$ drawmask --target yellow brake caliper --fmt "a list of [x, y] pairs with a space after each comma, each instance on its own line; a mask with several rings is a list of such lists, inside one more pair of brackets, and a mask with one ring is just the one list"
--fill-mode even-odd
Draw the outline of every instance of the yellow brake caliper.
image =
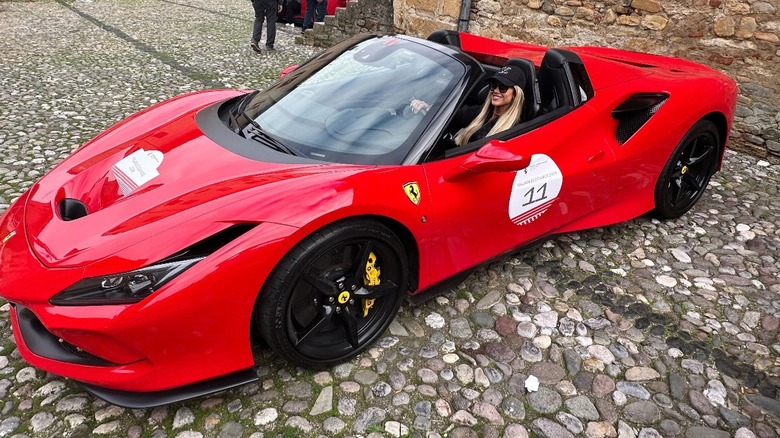
[[[366, 286], [376, 286], [380, 284], [379, 276], [381, 275], [380, 269], [375, 266], [376, 262], [376, 255], [372, 252], [370, 252], [366, 266], [364, 278], [364, 282]], [[369, 311], [372, 307], [374, 305], [375, 299], [363, 299], [363, 314], [364, 318], [368, 316]]]

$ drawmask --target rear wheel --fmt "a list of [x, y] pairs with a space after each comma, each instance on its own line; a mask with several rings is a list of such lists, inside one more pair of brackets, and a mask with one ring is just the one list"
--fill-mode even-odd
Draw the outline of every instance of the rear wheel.
[[407, 286], [408, 268], [402, 243], [385, 225], [369, 221], [358, 221], [331, 225], [307, 237], [282, 260], [269, 278], [257, 303], [256, 322], [264, 339], [280, 356], [294, 364], [306, 367], [324, 367], [350, 359], [368, 347], [383, 333], [398, 311]]
[[656, 207], [652, 214], [660, 218], [670, 219], [679, 217], [695, 205], [701, 197], [715, 171], [719, 155], [720, 136], [717, 127], [708, 120], [700, 120], [688, 131], [673, 152], [662, 171], [655, 189], [655, 201]]

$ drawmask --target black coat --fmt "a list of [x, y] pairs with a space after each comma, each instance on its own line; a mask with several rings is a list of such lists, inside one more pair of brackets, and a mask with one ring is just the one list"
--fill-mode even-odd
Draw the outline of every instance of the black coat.
[[[454, 118], [454, 122], [453, 126], [457, 126], [459, 130], [467, 126], [474, 120], [481, 110], [482, 105], [475, 105], [473, 106], [465, 106], [458, 110]], [[487, 136], [488, 132], [492, 129], [498, 118], [491, 120], [492, 112], [492, 108], [491, 106], [488, 116], [488, 121], [473, 134], [466, 143], [479, 140]]]

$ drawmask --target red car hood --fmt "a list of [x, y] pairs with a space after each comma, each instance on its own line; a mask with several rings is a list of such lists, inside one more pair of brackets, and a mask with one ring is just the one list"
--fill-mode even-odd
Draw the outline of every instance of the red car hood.
[[[51, 267], [75, 267], [94, 263], [144, 240], [179, 239], [176, 235], [184, 234], [187, 238], [179, 246], [184, 247], [193, 243], [198, 233], [213, 232], [214, 223], [222, 220], [214, 214], [225, 206], [233, 206], [251, 196], [280, 190], [275, 183], [299, 179], [313, 174], [330, 173], [342, 166], [328, 166], [308, 164], [277, 164], [260, 162], [239, 156], [216, 144], [202, 133], [196, 124], [195, 115], [202, 107], [238, 94], [228, 91], [198, 93], [174, 99], [130, 118], [90, 142], [64, 161], [32, 187], [26, 207], [25, 228], [33, 251], [44, 264]], [[114, 166], [124, 158], [142, 149], [161, 152], [163, 158], [157, 170], [160, 174], [126, 195], [120, 190]], [[75, 200], [85, 205], [87, 214], [72, 220], [63, 220], [62, 209], [66, 199]], [[170, 233], [179, 227], [187, 227], [187, 233]], [[154, 243], [149, 248], [154, 255]], [[235, 218], [224, 218], [226, 223]]]

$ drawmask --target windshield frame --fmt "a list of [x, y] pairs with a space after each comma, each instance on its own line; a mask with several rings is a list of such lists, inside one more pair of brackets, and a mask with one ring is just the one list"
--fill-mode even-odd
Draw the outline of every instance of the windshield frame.
[[[240, 129], [249, 125], [249, 119], [258, 120], [263, 116], [263, 112], [270, 108], [326, 67], [343, 55], [352, 51], [362, 43], [374, 39], [395, 39], [403, 42], [406, 49], [413, 51], [453, 74], [449, 82], [433, 104], [431, 111], [421, 117], [405, 139], [386, 154], [366, 154], [328, 151], [332, 154], [327, 158], [319, 157], [311, 152], [320, 144], [306, 145], [307, 151], [306, 158], [329, 162], [349, 164], [369, 164], [390, 165], [409, 164], [409, 156], [414, 155], [418, 157], [424, 156], [427, 148], [431, 147], [465, 93], [483, 72], [480, 64], [459, 50], [427, 41], [407, 36], [373, 33], [358, 35], [320, 53], [283, 77], [267, 89], [251, 96], [243, 111], [245, 122]], [[280, 137], [277, 133], [273, 134], [279, 141], [292, 141]], [[300, 144], [293, 144], [294, 149], [304, 150]], [[326, 137], [325, 128], [321, 128], [322, 137]]]

